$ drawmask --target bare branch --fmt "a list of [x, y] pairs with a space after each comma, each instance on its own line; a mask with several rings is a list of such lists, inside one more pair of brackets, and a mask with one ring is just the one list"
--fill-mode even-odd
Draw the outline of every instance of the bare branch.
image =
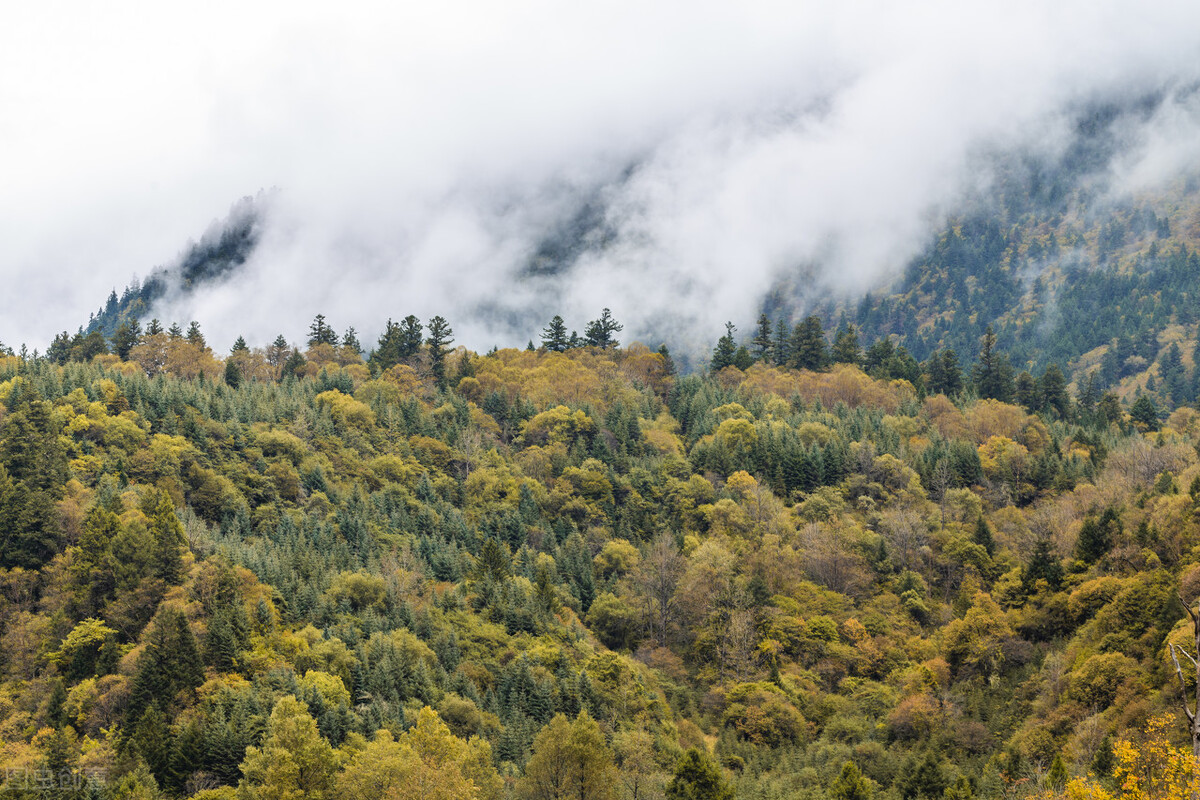
[[[1195, 714], [1190, 708], [1187, 689], [1181, 666], [1177, 656], [1177, 650], [1183, 650], [1172, 644], [1168, 644], [1169, 648], [1180, 684], [1184, 710], [1190, 722], [1195, 722]], [[1184, 654], [1191, 658], [1184, 650]]]
[[1197, 614], [1184, 599], [1182, 595], [1178, 595], [1178, 598], [1191, 619], [1195, 627], [1200, 631], [1200, 618]]

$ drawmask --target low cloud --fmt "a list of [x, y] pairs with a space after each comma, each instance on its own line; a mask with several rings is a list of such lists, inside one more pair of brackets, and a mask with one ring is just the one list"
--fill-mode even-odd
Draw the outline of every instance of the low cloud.
[[1122, 187], [1151, 187], [1197, 159], [1196, 115], [1189, 87], [1200, 59], [1200, 7], [1180, 2], [796, 3], [611, 3], [585, 9], [532, 0], [514, 3], [453, 2], [415, 9], [359, 4], [329, 19], [327, 7], [217, 8], [182, 18], [173, 10], [90, 9], [66, 26], [53, 26], [54, 10], [26, 8], [0, 38], [0, 95], [6, 102], [0, 170], [14, 178], [0, 207], [0, 268], [7, 288], [0, 309], [0, 340], [39, 343], [84, 321], [112, 287], [167, 261], [237, 197], [274, 185], [281, 188], [257, 251], [236, 280], [168, 301], [155, 311], [165, 319], [198, 319], [218, 347], [241, 334], [262, 343], [280, 332], [298, 341], [316, 312], [371, 341], [388, 317], [445, 315], [472, 348], [524, 344], [556, 312], [579, 330], [606, 305], [627, 325], [623, 338], [706, 343], [728, 318], [747, 326], [770, 289], [786, 280], [800, 292], [861, 293], [898, 271], [939, 223], [987, 186], [986, 153], [1018, 146], [1051, 154], [1068, 142], [1073, 108], [1161, 89], [1170, 99], [1129, 133], [1129, 154], [1114, 167]]

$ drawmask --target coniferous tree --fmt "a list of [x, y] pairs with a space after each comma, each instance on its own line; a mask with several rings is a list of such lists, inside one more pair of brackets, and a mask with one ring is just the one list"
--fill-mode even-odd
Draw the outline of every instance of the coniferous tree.
[[266, 360], [270, 365], [278, 370], [281, 369], [291, 353], [288, 343], [283, 334], [279, 334], [272, 343], [266, 350]]
[[307, 342], [309, 348], [319, 345], [326, 344], [332, 346], [336, 346], [338, 341], [337, 336], [332, 327], [327, 324], [323, 314], [317, 314], [313, 322], [310, 326], [309, 335]]
[[242, 383], [242, 373], [236, 361], [230, 359], [225, 362], [224, 379], [226, 385], [233, 389], [239, 388]]
[[1015, 382], [1015, 398], [1017, 403], [1032, 413], [1038, 411], [1042, 404], [1037, 382], [1028, 371], [1023, 371], [1017, 375]]
[[123, 360], [128, 360], [130, 351], [141, 341], [141, 328], [136, 318], [127, 318], [117, 328], [113, 337], [113, 352]]
[[796, 326], [791, 339], [791, 358], [790, 365], [795, 368], [816, 371], [824, 370], [829, 364], [829, 354], [820, 317], [810, 316]]
[[994, 553], [995, 542], [991, 529], [982, 513], [978, 518], [972, 537], [973, 542], [983, 547], [989, 556]]
[[403, 339], [403, 333], [400, 325], [395, 323], [389, 318], [385, 325], [385, 329], [378, 339], [377, 345], [370, 358], [370, 364], [380, 372], [384, 372], [402, 361]]
[[780, 317], [776, 322], [775, 335], [771, 350], [772, 363], [778, 366], [784, 366], [789, 362], [791, 354], [790, 346], [791, 338], [791, 330], [784, 318]]
[[714, 350], [710, 364], [710, 371], [715, 372], [732, 365], [736, 354], [736, 347], [734, 339], [734, 333], [736, 329], [732, 322], [726, 322], [726, 334], [720, 337]]
[[758, 320], [755, 335], [752, 340], [753, 355], [756, 360], [766, 363], [771, 361], [773, 345], [772, 326], [767, 314], [763, 311]]
[[447, 378], [445, 361], [449, 345], [454, 341], [452, 337], [453, 332], [448, 323], [444, 318], [439, 315], [431, 318], [428, 324], [429, 335], [427, 341], [429, 349], [430, 367], [439, 388], [444, 389], [447, 383]]
[[1065, 377], [1058, 365], [1051, 363], [1039, 380], [1038, 392], [1043, 407], [1053, 410], [1059, 417], [1065, 419], [1069, 418], [1071, 411], [1071, 400], [1067, 389]]
[[1141, 395], [1130, 408], [1130, 417], [1132, 421], [1150, 431], [1157, 431], [1160, 425], [1159, 410], [1150, 395]]
[[610, 309], [604, 308], [600, 317], [588, 323], [584, 333], [584, 337], [587, 345], [604, 348], [619, 346], [619, 342], [613, 335], [623, 330], [623, 326], [613, 319]]
[[246, 341], [242, 335], [239, 335], [235, 341], [231, 349], [231, 353], [244, 353], [249, 352], [250, 349]]
[[280, 381], [288, 377], [288, 376], [301, 377], [307, 362], [304, 356], [298, 348], [291, 348], [290, 352], [283, 364], [280, 374]]
[[354, 355], [361, 355], [362, 351], [362, 347], [358, 337], [356, 329], [352, 326], [349, 326], [343, 336], [341, 344], [342, 349]]
[[193, 320], [190, 323], [186, 333], [186, 338], [189, 343], [203, 349], [207, 346], [205, 338], [201, 332], [199, 323]]
[[410, 314], [403, 319], [400, 325], [401, 331], [399, 353], [400, 359], [406, 361], [413, 358], [419, 354], [422, 346], [424, 329], [419, 319], [414, 315]]
[[562, 352], [569, 348], [569, 339], [563, 318], [559, 315], [555, 315], [542, 332], [541, 341], [544, 347], [551, 352]]
[[974, 380], [979, 396], [985, 399], [994, 399], [1004, 402], [1010, 402], [1013, 398], [1015, 390], [1011, 366], [1006, 355], [996, 351], [996, 335], [989, 325], [981, 341], [981, 350], [974, 374]]
[[831, 355], [834, 363], [857, 365], [861, 361], [862, 353], [856, 328], [851, 324], [839, 330], [835, 337]]

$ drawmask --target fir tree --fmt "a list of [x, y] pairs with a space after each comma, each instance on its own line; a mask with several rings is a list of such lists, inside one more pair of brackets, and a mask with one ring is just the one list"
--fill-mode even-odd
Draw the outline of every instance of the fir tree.
[[604, 308], [600, 317], [588, 323], [584, 335], [587, 345], [604, 348], [613, 347], [618, 347], [619, 343], [613, 335], [623, 330], [623, 326], [613, 319], [610, 309]]
[[113, 352], [123, 360], [127, 360], [131, 351], [141, 340], [141, 328], [136, 318], [127, 318], [117, 328], [113, 337]]
[[332, 328], [326, 322], [323, 314], [317, 314], [313, 322], [310, 326], [307, 344], [309, 348], [324, 344], [332, 346], [336, 346], [338, 341], [336, 334]]
[[726, 322], [726, 334], [720, 337], [714, 350], [710, 364], [710, 372], [716, 372], [733, 364], [736, 353], [736, 348], [734, 338], [735, 327], [732, 322]]
[[551, 352], [563, 352], [569, 347], [569, 339], [563, 318], [559, 315], [555, 315], [542, 332], [541, 337], [542, 345]]
[[831, 357], [834, 363], [857, 365], [861, 361], [862, 354], [857, 332], [855, 325], [848, 325], [837, 332], [832, 349]]
[[444, 318], [439, 315], [431, 318], [428, 324], [429, 335], [427, 341], [429, 349], [430, 368], [440, 390], [446, 388], [447, 382], [446, 365], [445, 363], [449, 345], [455, 341], [452, 337], [453, 332], [448, 323]]
[[755, 335], [752, 340], [753, 355], [756, 360], [766, 363], [771, 361], [773, 347], [772, 326], [766, 312], [760, 314], [757, 324]]
[[981, 348], [979, 358], [975, 368], [974, 381], [980, 397], [986, 399], [995, 399], [1005, 403], [1011, 401], [1015, 391], [1013, 380], [1012, 369], [1006, 356], [995, 349], [996, 336], [990, 325], [981, 340]]
[[810, 316], [796, 326], [791, 339], [791, 356], [790, 365], [795, 368], [816, 371], [824, 370], [828, 365], [830, 357], [820, 317]]

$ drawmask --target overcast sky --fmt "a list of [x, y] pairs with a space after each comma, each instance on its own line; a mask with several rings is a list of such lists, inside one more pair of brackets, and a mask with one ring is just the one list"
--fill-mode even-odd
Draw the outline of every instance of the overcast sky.
[[[238, 198], [274, 186], [281, 190], [262, 245], [238, 281], [156, 309], [166, 319], [199, 320], [219, 350], [240, 333], [259, 345], [281, 332], [298, 341], [316, 312], [373, 340], [388, 316], [444, 314], [467, 346], [522, 345], [555, 312], [579, 329], [605, 305], [637, 336], [668, 320], [684, 335], [717, 338], [725, 320], [751, 321], [766, 289], [801, 264], [818, 265], [818, 281], [853, 294], [891, 273], [920, 247], [937, 221], [985, 178], [972, 167], [981, 148], [1061, 143], [1065, 109], [1085, 99], [1195, 81], [1200, 57], [1200, 5], [1194, 2], [740, 2], [511, 2], [194, 4], [51, 2], [6, 4], [0, 27], [0, 342], [43, 348], [56, 331], [76, 328], [113, 288], [170, 261]], [[1195, 108], [1170, 102], [1142, 132], [1123, 167], [1127, 180], [1148, 184], [1194, 163], [1199, 139]], [[539, 240], [563, 225], [586, 197], [601, 202], [610, 237], [603, 251], [583, 252], [559, 278], [517, 279]]]

